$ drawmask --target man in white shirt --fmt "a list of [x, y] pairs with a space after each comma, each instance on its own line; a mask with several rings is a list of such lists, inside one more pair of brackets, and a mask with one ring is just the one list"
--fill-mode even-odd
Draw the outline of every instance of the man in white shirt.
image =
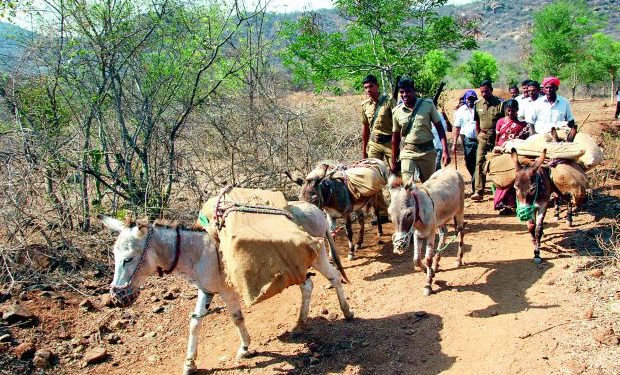
[[528, 86], [531, 81], [530, 79], [525, 79], [525, 80], [521, 82], [522, 88], [522, 94], [517, 96], [515, 99], [516, 99], [519, 104], [519, 107], [521, 107], [524, 100], [528, 99], [529, 95], [528, 88]]
[[569, 128], [568, 134], [565, 141], [572, 141], [577, 131], [574, 118], [570, 104], [566, 98], [556, 94], [561, 81], [555, 77], [548, 77], [543, 80], [543, 89], [546, 95], [542, 100], [536, 102], [534, 110], [530, 119], [526, 119], [533, 127], [535, 133], [549, 133], [553, 128], [557, 129], [566, 126]]
[[531, 80], [528, 84], [526, 91], [528, 93], [528, 97], [524, 98], [519, 104], [518, 119], [521, 121], [525, 121], [534, 124], [530, 121], [536, 108], [536, 103], [544, 99], [544, 95], [540, 95], [540, 84], [536, 81]]
[[[434, 147], [437, 153], [435, 167], [436, 171], [442, 168], [442, 155], [443, 147], [437, 131], [434, 126], [431, 130], [434, 137], [433, 141]], [[447, 125], [446, 121], [440, 112], [441, 122], [444, 129], [444, 133], [447, 133]]]
[[474, 117], [474, 105], [478, 98], [475, 90], [467, 90], [464, 95], [464, 104], [459, 107], [454, 115], [454, 136], [452, 150], [454, 154], [460, 136], [463, 146], [466, 167], [472, 178], [472, 193], [475, 191], [474, 186], [474, 176], [476, 164], [476, 155], [478, 143], [476, 136], [476, 125]]

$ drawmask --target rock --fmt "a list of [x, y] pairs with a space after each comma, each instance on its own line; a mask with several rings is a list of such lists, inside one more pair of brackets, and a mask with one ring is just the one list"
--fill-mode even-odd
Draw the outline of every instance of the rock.
[[12, 324], [20, 322], [35, 322], [36, 318], [29, 310], [22, 306], [17, 304], [13, 304], [8, 307], [3, 313], [2, 317], [7, 323]]
[[320, 349], [320, 345], [316, 343], [312, 342], [313, 343], [308, 344], [308, 348], [312, 353], [316, 352]]
[[148, 357], [147, 356], [147, 361], [150, 365], [154, 365], [158, 363], [159, 359], [160, 358], [156, 355], [152, 355]]
[[620, 314], [620, 302], [613, 302], [610, 307], [611, 311], [617, 314]]
[[170, 292], [168, 292], [164, 294], [163, 299], [166, 300], [173, 300], [177, 298], [177, 297], [174, 293]]
[[115, 333], [112, 333], [107, 336], [107, 342], [111, 344], [116, 344], [120, 342], [121, 340], [120, 336], [119, 335]]
[[94, 290], [100, 288], [100, 284], [97, 282], [92, 280], [88, 280], [84, 282], [83, 285], [86, 289]]
[[147, 333], [144, 337], [151, 339], [155, 338], [157, 336], [157, 332], [152, 331], [152, 332]]
[[39, 294], [40, 297], [45, 298], [52, 298], [52, 292], [50, 291], [44, 290], [46, 291], [41, 291]]
[[19, 299], [22, 301], [28, 301], [29, 299], [28, 293], [26, 291], [22, 291], [19, 295]]
[[83, 358], [85, 362], [87, 365], [92, 364], [98, 363], [104, 360], [108, 357], [108, 354], [105, 348], [99, 347], [98, 347], [88, 351], [84, 356]]
[[113, 320], [110, 326], [111, 329], [118, 330], [126, 328], [129, 322], [128, 321], [124, 319], [120, 319], [120, 320]]
[[591, 307], [587, 309], [586, 309], [583, 314], [583, 318], [588, 320], [593, 318], [594, 314], [594, 311], [592, 307]]
[[616, 345], [620, 344], [620, 339], [615, 333], [612, 327], [601, 329], [594, 333], [594, 339], [598, 342], [602, 344], [609, 345]]
[[94, 310], [94, 306], [90, 300], [88, 299], [84, 299], [79, 303], [79, 307], [85, 312], [93, 311]]
[[597, 278], [599, 278], [603, 276], [603, 272], [602, 269], [594, 269], [589, 271], [590, 276]]
[[159, 297], [155, 296], [157, 295], [152, 295], [154, 296], [151, 296], [150, 301], [153, 303], [159, 302], [160, 301]]
[[52, 351], [47, 350], [44, 349], [36, 351], [33, 360], [33, 364], [38, 368], [46, 368], [50, 366], [53, 355]]
[[583, 373], [586, 369], [586, 365], [582, 363], [575, 360], [571, 360], [566, 363], [566, 366], [570, 373], [576, 375]]
[[227, 355], [223, 355], [223, 356], [218, 357], [218, 361], [221, 362], [226, 362], [231, 358]]
[[0, 335], [0, 342], [5, 343], [5, 342], [9, 343], [12, 342], [12, 337], [11, 335], [7, 333], [7, 334]]
[[33, 342], [26, 342], [19, 344], [14, 350], [15, 354], [17, 358], [22, 360], [30, 358], [33, 356], [36, 350], [35, 346]]
[[120, 316], [124, 319], [130, 319], [132, 318], [132, 314], [128, 311], [123, 311], [122, 315]]
[[163, 305], [158, 305], [160, 306], [156, 306], [152, 309], [153, 313], [159, 314], [160, 313], [164, 312], [164, 310], [165, 310]]
[[329, 312], [327, 308], [323, 308], [321, 311], [322, 316], [323, 315], [327, 315]]
[[114, 307], [115, 305], [111, 296], [109, 295], [111, 294], [104, 294], [100, 296], [100, 302], [103, 306], [110, 307]]

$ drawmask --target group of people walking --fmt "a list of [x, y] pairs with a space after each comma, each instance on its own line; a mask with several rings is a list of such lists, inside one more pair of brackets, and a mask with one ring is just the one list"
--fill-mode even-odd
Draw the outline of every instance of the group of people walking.
[[[418, 97], [412, 79], [403, 78], [397, 83], [398, 97], [393, 99], [381, 93], [376, 76], [369, 75], [362, 81], [367, 98], [362, 104], [362, 156], [386, 160], [393, 174], [399, 174], [406, 180], [412, 178], [423, 183], [438, 169], [451, 163], [449, 150], [455, 152], [460, 139], [462, 144], [466, 167], [472, 178], [470, 199], [476, 203], [484, 200], [486, 180], [484, 169], [488, 154], [510, 140], [517, 138], [524, 139], [534, 134], [547, 134], [554, 128], [558, 129], [565, 128], [563, 140], [571, 142], [577, 131], [571, 107], [567, 99], [557, 94], [561, 81], [555, 77], [544, 78], [542, 85], [536, 81], [527, 79], [522, 82], [522, 94], [516, 86], [510, 86], [511, 98], [505, 101], [494, 95], [492, 81], [484, 80], [478, 88], [479, 94], [473, 89], [467, 89], [460, 98], [453, 120], [454, 129], [451, 150], [448, 146], [445, 113], [441, 114], [431, 100]], [[495, 189], [494, 206], [502, 214], [512, 214], [515, 207], [515, 192], [513, 186], [506, 189]], [[386, 203], [380, 198], [378, 220], [387, 221]]]

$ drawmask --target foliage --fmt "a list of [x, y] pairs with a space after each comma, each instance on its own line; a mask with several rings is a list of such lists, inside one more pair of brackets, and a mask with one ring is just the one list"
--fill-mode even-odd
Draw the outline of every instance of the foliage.
[[465, 76], [473, 87], [479, 87], [481, 82], [485, 80], [490, 80], [494, 83], [498, 77], [498, 66], [495, 57], [488, 52], [474, 51], [471, 57], [464, 65], [462, 69]]
[[[591, 68], [590, 72], [595, 71], [598, 73], [592, 78], [596, 81], [603, 81], [606, 73], [610, 83], [611, 101], [613, 103], [613, 97], [615, 92], [614, 87], [614, 83], [620, 67], [620, 41], [616, 40], [608, 35], [600, 33], [595, 33], [587, 43], [587, 48], [586, 52], [587, 60]], [[605, 74], [599, 74], [603, 72]]]
[[578, 68], [574, 66], [582, 58], [585, 47], [586, 38], [594, 32], [602, 27], [602, 18], [592, 11], [584, 0], [572, 1], [559, 0], [546, 6], [539, 11], [534, 13], [534, 21], [532, 35], [532, 53], [530, 57], [533, 68], [532, 77], [538, 79], [550, 75], [556, 75], [562, 78], [570, 77]]
[[[335, 5], [340, 15], [348, 21], [341, 31], [327, 32], [320, 16], [314, 13], [306, 14], [296, 22], [287, 24], [280, 34], [289, 43], [281, 55], [284, 65], [291, 69], [297, 82], [313, 84], [318, 91], [344, 80], [358, 84], [364, 75], [373, 74], [379, 76], [385, 89], [392, 87], [394, 77], [407, 74], [419, 80], [419, 90], [428, 92], [433, 89], [428, 80], [431, 76], [445, 71], [446, 60], [440, 56], [441, 52], [434, 51], [472, 49], [476, 47], [473, 31], [475, 25], [471, 22], [458, 20], [450, 16], [440, 16], [436, 9], [445, 4], [447, 0], [336, 0]], [[430, 52], [430, 58], [424, 58]]]

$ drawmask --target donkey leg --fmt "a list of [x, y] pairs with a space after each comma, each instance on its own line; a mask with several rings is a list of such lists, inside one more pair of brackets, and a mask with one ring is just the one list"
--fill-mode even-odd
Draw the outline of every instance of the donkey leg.
[[357, 242], [355, 246], [355, 250], [359, 250], [361, 248], [363, 241], [364, 237], [365, 217], [363, 210], [359, 210], [358, 213], [357, 218], [360, 229], [358, 234], [358, 238]]
[[373, 204], [373, 208], [374, 212], [377, 222], [377, 226], [378, 234], [377, 232], [378, 242], [379, 244], [383, 244], [383, 241], [381, 237], [383, 234], [382, 225], [382, 221], [380, 215], [380, 210], [377, 208], [378, 204], [377, 202], [379, 199], [378, 195], [376, 195]]
[[445, 244], [445, 238], [447, 231], [447, 227], [444, 225], [439, 228], [439, 236], [437, 244], [437, 251], [434, 256], [432, 264], [433, 272], [437, 272], [439, 268], [439, 262], [441, 258], [441, 254], [440, 251], [443, 247]]
[[241, 343], [237, 351], [236, 357], [239, 359], [247, 357], [251, 354], [248, 349], [251, 340], [245, 324], [243, 314], [241, 310], [240, 298], [237, 292], [232, 291], [224, 293], [219, 293], [230, 311], [232, 320], [237, 328]]
[[573, 221], [573, 214], [572, 197], [569, 195], [567, 198], [567, 216], [566, 221], [569, 227], [572, 227]]
[[424, 271], [424, 267], [422, 262], [421, 259], [421, 251], [424, 245], [424, 239], [419, 237], [415, 234], [414, 233], [413, 240], [413, 250], [414, 272], [417, 265], [422, 271]]
[[534, 263], [539, 264], [543, 261], [540, 257], [540, 245], [543, 233], [543, 228], [544, 220], [546, 213], [546, 205], [538, 208], [536, 215], [535, 235], [534, 242], [535, 246], [534, 255]]
[[310, 277], [307, 275], [306, 281], [300, 285], [301, 295], [302, 293], [302, 301], [300, 309], [300, 312], [297, 324], [297, 328], [302, 329], [307, 321], [308, 316], [309, 312], [310, 302], [311, 297], [313, 288], [313, 283]]
[[354, 318], [354, 313], [350, 308], [345, 296], [342, 284], [342, 277], [340, 273], [327, 259], [325, 248], [323, 246], [316, 259], [311, 266], [316, 269], [319, 273], [329, 280], [336, 292], [339, 301], [340, 307], [346, 320], [350, 320]]
[[560, 218], [560, 210], [561, 212], [560, 206], [562, 199], [558, 196], [556, 196], [555, 199], [554, 218], [556, 222], [559, 222]]
[[191, 374], [196, 371], [195, 361], [197, 356], [197, 346], [199, 329], [203, 318], [207, 313], [208, 309], [213, 297], [213, 294], [204, 292], [199, 289], [196, 305], [193, 313], [190, 318], [189, 336], [187, 348], [187, 352], [183, 370], [183, 374], [186, 375]]
[[464, 223], [462, 218], [458, 220], [456, 218], [455, 220], [455, 224], [458, 235], [458, 241], [459, 239], [457, 257], [455, 266], [458, 268], [459, 267], [463, 264], [462, 258], [463, 258], [464, 236]]
[[426, 282], [423, 292], [425, 296], [429, 296], [432, 292], [432, 281], [435, 273], [433, 269], [432, 264], [434, 256], [435, 234], [435, 230], [434, 229], [426, 240], [427, 241], [425, 257], [425, 262], [427, 275]]
[[349, 249], [348, 258], [350, 260], [354, 260], [355, 258], [355, 248], [353, 244], [353, 240], [352, 221], [351, 216], [352, 215], [349, 214], [345, 215], [345, 228], [348, 241], [348, 245]]

